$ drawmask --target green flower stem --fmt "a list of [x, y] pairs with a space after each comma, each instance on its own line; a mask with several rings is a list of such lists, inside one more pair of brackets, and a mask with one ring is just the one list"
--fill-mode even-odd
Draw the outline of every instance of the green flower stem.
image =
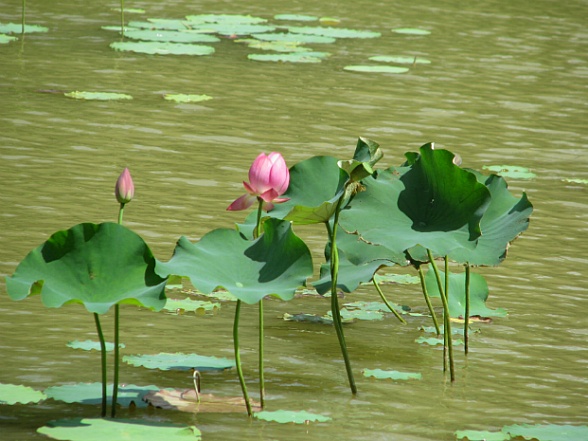
[[[454, 373], [452, 344], [451, 333], [451, 325], [447, 294], [444, 285], [441, 280], [439, 272], [431, 251], [427, 249], [428, 258], [435, 274], [441, 299], [443, 304], [444, 314], [444, 356], [443, 363], [444, 371], [447, 371], [447, 366], [446, 355], [448, 355], [449, 361], [450, 378], [452, 382], [455, 380]], [[446, 271], [445, 277], [446, 277], [445, 285], [448, 286], [448, 281], [449, 277]], [[447, 271], [447, 255], [445, 258], [446, 266]]]
[[[264, 371], [264, 312], [263, 297], [259, 303], [259, 385], [260, 403], [262, 410], [265, 403], [265, 394]], [[256, 228], [255, 227], [254, 237], [257, 238], [261, 235], [261, 219], [264, 200], [258, 197], [258, 204]]]
[[[119, 334], [120, 312], [119, 303], [115, 304], [114, 317], [114, 370], [113, 385], [111, 407], [111, 417], [114, 418], [116, 414], [116, 407], [118, 395], [119, 373]], [[118, 217], [118, 224], [122, 225], [125, 204], [121, 202]]]
[[22, 9], [21, 24], [22, 28], [21, 29], [21, 33], [24, 34], [25, 32], [25, 25], [26, 7], [26, 0], [22, 0]]
[[467, 356], [469, 349], [469, 328], [470, 306], [470, 266], [468, 262], [465, 267], [465, 301], [464, 324], [464, 351]]
[[395, 313], [394, 314], [397, 318], [402, 323], [406, 325], [407, 323], [400, 315], [392, 306], [387, 300], [379, 285], [374, 277], [372, 280], [373, 283], [381, 298], [391, 312]]
[[437, 335], [439, 336], [441, 333], [437, 318], [431, 302], [430, 297], [428, 294], [428, 291], [426, 287], [424, 275], [422, 268], [419, 264], [418, 270], [421, 286], [422, 291], [429, 310], [432, 318]]
[[[352, 394], [357, 394], [357, 388], [355, 384], [354, 378], [347, 350], [340, 313], [337, 294], [337, 283], [339, 264], [339, 258], [336, 240], [339, 215], [344, 196], [339, 199], [336, 207], [334, 217], [333, 226], [330, 232], [331, 253], [330, 258], [330, 269], [332, 282], [331, 289], [331, 305], [333, 320], [337, 335], [340, 345], [345, 364], [349, 382]], [[327, 228], [329, 230], [328, 221]]]
[[[451, 319], [448, 307], [446, 317], [445, 329], [447, 329], [447, 347], [449, 359], [450, 373], [451, 382], [455, 381], [454, 365], [453, 358], [452, 332], [451, 327]], [[448, 306], [449, 294], [449, 260], [447, 254], [444, 258], [445, 268], [445, 285], [444, 294], [445, 300]]]
[[105, 418], [107, 410], [107, 387], [106, 352], [106, 346], [98, 313], [94, 313], [94, 317], [101, 350], [101, 362], [102, 384], [102, 402], [101, 417]]
[[121, 0], [121, 7], [120, 5], [121, 13], [121, 34], [124, 39], [124, 0]]
[[238, 331], [240, 310], [241, 308], [241, 300], [237, 300], [233, 330], [234, 350], [236, 367], [242, 391], [248, 415], [251, 417], [252, 415], [251, 402], [250, 404], [248, 393], [243, 374], [240, 356], [239, 345], [239, 335]]

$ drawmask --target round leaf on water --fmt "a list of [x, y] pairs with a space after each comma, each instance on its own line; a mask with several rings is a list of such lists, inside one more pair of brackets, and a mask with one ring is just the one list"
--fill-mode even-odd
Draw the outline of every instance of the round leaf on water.
[[252, 34], [251, 37], [259, 40], [266, 41], [275, 41], [297, 43], [303, 44], [310, 43], [315, 43], [319, 44], [326, 43], [332, 43], [336, 41], [336, 39], [332, 37], [327, 37], [323, 36], [306, 34], [286, 33], [266, 33], [262, 34]]
[[84, 100], [110, 101], [121, 100], [131, 100], [134, 98], [129, 95], [120, 93], [98, 92], [73, 91], [73, 92], [64, 93], [64, 96], [75, 99]]
[[295, 14], [279, 14], [274, 16], [274, 19], [279, 20], [301, 21], [314, 21], [318, 20], [318, 17], [309, 15]]
[[204, 33], [190, 32], [183, 32], [160, 30], [131, 30], [125, 33], [125, 37], [135, 40], [182, 43], [212, 43], [220, 41], [219, 38]]
[[195, 354], [171, 353], [161, 353], [154, 355], [131, 355], [123, 357], [123, 361], [134, 366], [140, 366], [148, 369], [171, 370], [189, 370], [194, 369], [200, 371], [208, 371], [229, 369], [235, 366], [234, 361], [229, 359]]
[[4, 384], [0, 384], [0, 405], [9, 405], [20, 404], [37, 403], [47, 398], [47, 396], [42, 392], [24, 385]]
[[211, 30], [221, 35], [230, 36], [236, 35], [241, 36], [275, 31], [273, 30], [277, 29], [273, 26], [242, 23], [226, 23], [223, 22], [219, 23], [207, 23], [203, 25], [202, 29]]
[[388, 371], [380, 369], [363, 369], [362, 372], [365, 377], [373, 377], [377, 379], [407, 380], [414, 379], [422, 379], [422, 373], [414, 373], [394, 371]]
[[[100, 351], [101, 349], [100, 342], [89, 340], [84, 341], [74, 341], [68, 342], [66, 346], [75, 349], [80, 349], [89, 351], [94, 350]], [[114, 343], [109, 342], [105, 342], [106, 351], [109, 352], [114, 350]], [[125, 348], [125, 344], [119, 343], [119, 348]]]
[[356, 72], [381, 73], [404, 73], [409, 71], [409, 68], [393, 66], [379, 65], [350, 65], [344, 67], [344, 70]]
[[[13, 23], [1, 24], [0, 22], [0, 34], [22, 34], [22, 23]], [[25, 24], [24, 31], [26, 33], [41, 33], [48, 32], [48, 28], [43, 26]]]
[[560, 441], [583, 440], [588, 440], [588, 426], [556, 425], [525, 425], [518, 425], [504, 426], [501, 431], [503, 433], [508, 435], [512, 438], [521, 437], [528, 440], [535, 439], [542, 441]]
[[155, 259], [151, 251], [142, 238], [122, 225], [111, 223], [94, 224], [83, 223], [66, 230], [56, 232], [43, 244], [29, 253], [16, 269], [14, 275], [6, 279], [7, 291], [12, 300], [22, 300], [29, 295], [40, 294], [44, 305], [48, 307], [59, 307], [68, 303], [81, 303], [91, 312], [103, 314], [112, 306], [118, 303], [128, 303], [141, 305], [158, 311], [165, 305], [165, 279], [154, 273]]
[[431, 62], [430, 60], [413, 56], [373, 56], [368, 59], [372, 61], [391, 63], [404, 64], [430, 64]]
[[[136, 28], [144, 30], [159, 30], [176, 31], [189, 29], [189, 24], [185, 21], [180, 20], [160, 19], [148, 19], [148, 21], [129, 21], [128, 26], [131, 28]], [[120, 25], [118, 28], [120, 32]], [[126, 37], [126, 30], [125, 35]]]
[[264, 23], [268, 21], [260, 17], [256, 17], [249, 15], [227, 14], [201, 14], [199, 15], [190, 15], [185, 18], [190, 21], [200, 23], [213, 23], [236, 24], [255, 24]]
[[311, 276], [313, 269], [310, 251], [304, 242], [293, 233], [290, 222], [270, 218], [263, 225], [264, 233], [256, 240], [249, 240], [233, 229], [218, 229], [208, 233], [198, 243], [192, 244], [185, 236], [179, 239], [172, 258], [168, 263], [158, 263], [157, 271], [161, 274], [178, 275], [189, 278], [194, 286], [203, 293], [208, 294], [219, 288], [224, 288], [236, 297], [250, 304], [256, 303], [268, 295], [276, 295], [284, 300], [290, 300], [298, 287], [304, 285], [307, 278]]
[[188, 298], [180, 300], [168, 298], [165, 305], [163, 309], [169, 311], [176, 311], [180, 310], [185, 311], [191, 311], [195, 312], [202, 311], [202, 312], [209, 311], [215, 311], [221, 307], [221, 303], [214, 303], [209, 301], [205, 301], [193, 300]]
[[382, 36], [379, 32], [355, 30], [342, 28], [320, 27], [303, 27], [291, 26], [287, 29], [293, 33], [308, 34], [336, 38], [358, 38], [362, 39], [369, 38], [376, 38]]
[[165, 94], [164, 97], [165, 100], [172, 101], [179, 103], [190, 103], [207, 101], [213, 99], [212, 97], [204, 94], [200, 95], [192, 94]]
[[165, 55], [193, 55], [197, 56], [214, 54], [215, 50], [214, 47], [203, 45], [163, 42], [115, 42], [110, 44], [110, 47], [116, 50], [123, 51], [127, 51], [139, 53]]
[[431, 34], [431, 32], [426, 30], [415, 28], [395, 28], [397, 29], [392, 29], [393, 32], [401, 34], [416, 35], [427, 35]]
[[[415, 339], [416, 344], [417, 343], [422, 344], [426, 344], [432, 346], [440, 345], [444, 345], [444, 339], [442, 338], [435, 338], [433, 337], [429, 338], [422, 336]], [[454, 339], [452, 342], [453, 345], [462, 345], [464, 344], [463, 340], [459, 339]]]
[[[368, 321], [383, 320], [384, 316], [383, 312], [379, 311], [372, 310], [352, 309], [342, 308], [340, 311], [341, 318], [345, 320], [361, 320]], [[332, 313], [330, 310], [327, 314], [332, 317]]]
[[[78, 403], [92, 405], [100, 404], [102, 401], [102, 383], [82, 383], [49, 387], [44, 391], [48, 398], [69, 403]], [[138, 407], [147, 407], [147, 404], [142, 399], [147, 392], [160, 389], [155, 386], [139, 386], [131, 384], [119, 386], [117, 398], [117, 403], [126, 408], [133, 404]], [[107, 390], [108, 398], [110, 402], [112, 398], [112, 385], [108, 385]]]
[[475, 430], [461, 430], [455, 432], [457, 439], [466, 439], [469, 441], [505, 441], [510, 440], [510, 436], [502, 432], [479, 431]]
[[498, 175], [515, 179], [531, 179], [537, 176], [528, 169], [524, 167], [517, 166], [511, 165], [494, 165], [492, 166], [484, 166], [481, 168], [496, 172]]
[[172, 441], [201, 440], [201, 432], [194, 426], [181, 426], [168, 423], [142, 420], [112, 419], [86, 419], [77, 418], [52, 421], [46, 426], [39, 428], [37, 432], [57, 440], [82, 441], [125, 440], [158, 441]]
[[277, 422], [282, 424], [286, 423], [307, 424], [310, 422], [326, 422], [331, 421], [331, 418], [323, 415], [310, 413], [305, 411], [295, 411], [279, 410], [277, 411], [267, 411], [255, 412], [254, 417], [261, 420]]
[[248, 59], [256, 61], [284, 62], [305, 63], [320, 63], [322, 58], [326, 57], [330, 54], [323, 52], [295, 52], [297, 53], [272, 54], [249, 54]]
[[251, 38], [253, 39], [241, 40], [236, 40], [236, 42], [243, 42], [247, 44], [249, 48], [254, 49], [269, 50], [279, 52], [287, 52], [291, 53], [302, 52], [312, 52], [312, 49], [300, 46], [297, 42], [271, 41], [261, 41]]
[[9, 35], [0, 34], [0, 44], [4, 44], [17, 40], [17, 37], [7, 36]]

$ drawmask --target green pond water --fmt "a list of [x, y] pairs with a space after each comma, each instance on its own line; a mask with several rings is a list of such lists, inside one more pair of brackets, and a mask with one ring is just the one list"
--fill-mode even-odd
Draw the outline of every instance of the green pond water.
[[[248, 61], [247, 54], [257, 52], [227, 38], [215, 44], [216, 54], [202, 57], [146, 55], [113, 51], [108, 45], [121, 37], [100, 27], [118, 24], [117, 2], [27, 1], [27, 23], [47, 26], [50, 32], [26, 35], [24, 39], [0, 46], [0, 276], [11, 275], [22, 258], [55, 231], [83, 222], [115, 221], [118, 208], [113, 195], [114, 182], [125, 165], [132, 170], [137, 195], [125, 211], [125, 224], [144, 237], [158, 259], [167, 260], [181, 234], [195, 241], [211, 230], [241, 222], [246, 213], [227, 213], [225, 207], [242, 193], [250, 162], [261, 152], [280, 151], [290, 165], [316, 154], [351, 157], [358, 135], [378, 141], [385, 152], [384, 165], [400, 164], [404, 152], [431, 141], [462, 156], [464, 166], [517, 165], [533, 170], [534, 180], [507, 179], [515, 196], [525, 190], [535, 207], [529, 230], [514, 243], [501, 267], [479, 269], [490, 285], [489, 307], [508, 309], [509, 316], [474, 326], [469, 356], [456, 350], [456, 383], [450, 384], [443, 375], [440, 350], [414, 342], [431, 319], [410, 316], [405, 327], [392, 317], [376, 322], [359, 321], [344, 328], [360, 394], [351, 396], [333, 327], [282, 321], [283, 313], [326, 313], [330, 301], [316, 298], [266, 301], [266, 385], [268, 410], [304, 410], [332, 417], [332, 422], [293, 426], [249, 420], [245, 414], [192, 414], [162, 410], [121, 410], [122, 417], [196, 425], [207, 440], [454, 440], [456, 429], [496, 430], [511, 424], [588, 425], [588, 385], [588, 186], [564, 179], [588, 179], [588, 58], [587, 3], [581, 0], [488, 2], [384, 1], [296, 2], [176, 0], [126, 2], [129, 7], [146, 9], [145, 15], [127, 14], [127, 19], [174, 18], [203, 13], [250, 14], [270, 19], [276, 14], [291, 13], [340, 18], [340, 27], [381, 32], [380, 39], [340, 39], [336, 43], [308, 46], [333, 54], [321, 63], [305, 64]], [[96, 339], [93, 317], [77, 304], [50, 311], [35, 297], [17, 303], [8, 298], [3, 278], [0, 284], [0, 383], [22, 384], [38, 389], [64, 384], [99, 381], [99, 354], [67, 348], [68, 341]], [[156, 313], [132, 307], [121, 307], [122, 355], [181, 352], [232, 358], [233, 303], [227, 302], [216, 313], [207, 315]], [[0, 439], [9, 440], [47, 439], [35, 429], [62, 417], [98, 417], [99, 407], [48, 400], [37, 405], [0, 406]], [[244, 305], [241, 322], [244, 369], [252, 395], [257, 396], [257, 308]], [[121, 383], [189, 388], [192, 380], [188, 372], [149, 370], [122, 364]], [[416, 64], [405, 74], [377, 74], [344, 71], [347, 65], [376, 64], [367, 58], [379, 55], [415, 56], [431, 60], [431, 64]], [[203, 391], [223, 396], [241, 395], [235, 371], [204, 374]], [[423, 313], [426, 307], [417, 285], [385, 285], [389, 299]], [[133, 101], [107, 102], [73, 100], [58, 92], [78, 91], [129, 93]], [[360, 372], [367, 368], [422, 373], [422, 380], [400, 381], [367, 379]], [[312, 248], [317, 268], [321, 260], [324, 236], [320, 227], [295, 228]], [[21, 1], [0, 0], [0, 23], [19, 22]], [[165, 93], [206, 94], [213, 100], [181, 105], [161, 98]], [[378, 300], [374, 289], [362, 288], [342, 301]], [[394, 34], [393, 28], [419, 28], [431, 31], [429, 36]], [[112, 325], [110, 313], [103, 321], [110, 342]]]

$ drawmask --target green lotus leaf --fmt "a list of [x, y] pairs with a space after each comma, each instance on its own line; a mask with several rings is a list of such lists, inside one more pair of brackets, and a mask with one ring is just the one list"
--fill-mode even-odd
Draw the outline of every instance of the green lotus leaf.
[[[0, 23], [0, 34], [21, 34], [23, 29], [21, 23], [8, 23], [4, 24]], [[26, 33], [41, 33], [48, 32], [49, 28], [42, 26], [25, 24], [24, 31]]]
[[193, 244], [185, 237], [180, 238], [171, 260], [167, 263], [158, 263], [157, 271], [161, 274], [173, 274], [188, 277], [196, 288], [205, 293], [210, 293], [218, 288], [224, 288], [236, 297], [250, 304], [256, 303], [268, 295], [275, 295], [285, 300], [290, 300], [298, 287], [305, 284], [307, 278], [312, 275], [312, 263], [310, 251], [304, 242], [293, 233], [290, 222], [272, 218], [263, 223], [263, 234], [254, 241], [248, 240], [237, 231], [232, 229], [218, 229], [206, 234], [198, 243]]
[[297, 52], [293, 53], [269, 54], [249, 54], [248, 59], [256, 61], [284, 62], [305, 63], [320, 63], [322, 58], [325, 58], [331, 54], [324, 52]]
[[[383, 313], [387, 313], [391, 312], [385, 303], [381, 302], [376, 302], [356, 301], [358, 302], [347, 303], [343, 305], [347, 310], [351, 311], [355, 310], [370, 311], [378, 311]], [[411, 308], [407, 306], [402, 306], [389, 302], [393, 306], [395, 310], [401, 314], [408, 314]]]
[[[368, 321], [383, 320], [384, 316], [383, 312], [375, 310], [349, 309], [345, 308], [341, 308], [340, 313], [342, 319], [347, 320], [361, 320]], [[332, 311], [328, 311], [327, 315], [332, 317]]]
[[204, 94], [200, 95], [194, 94], [165, 94], [164, 99], [169, 101], [173, 101], [177, 103], [190, 103], [207, 101], [213, 99], [212, 97]]
[[227, 14], [200, 14], [198, 15], [190, 15], [186, 17], [186, 19], [193, 22], [202, 23], [213, 23], [236, 24], [255, 24], [264, 23], [268, 21], [260, 17], [256, 17], [249, 15]]
[[56, 308], [69, 303], [82, 303], [88, 311], [101, 314], [107, 312], [110, 307], [118, 303], [127, 303], [139, 305], [158, 310], [165, 305], [165, 289], [166, 279], [157, 275], [154, 271], [156, 261], [150, 249], [140, 236], [123, 226], [113, 223], [92, 224], [83, 223], [66, 230], [56, 232], [43, 244], [29, 253], [18, 266], [13, 276], [5, 278], [9, 296], [14, 300], [21, 300], [32, 294], [40, 294], [44, 305]]
[[588, 179], [580, 179], [566, 178], [561, 180], [565, 181], [563, 182], [575, 183], [584, 184], [588, 184]]
[[[102, 383], [95, 383], [82, 383], [49, 387], [44, 391], [48, 398], [69, 403], [77, 403], [93, 405], [102, 403]], [[124, 407], [130, 407], [132, 402], [136, 407], [147, 407], [147, 404], [142, 399], [147, 392], [160, 389], [156, 386], [139, 386], [131, 384], [125, 385], [119, 385], [117, 399], [117, 403]], [[108, 385], [107, 390], [109, 401], [111, 401], [112, 385]]]
[[[491, 317], [503, 317], [508, 314], [504, 309], [500, 308], [494, 310], [489, 308], [485, 304], [489, 294], [488, 286], [483, 276], [477, 273], [470, 273], [470, 316]], [[452, 317], [463, 317], [465, 313], [465, 272], [460, 273], [450, 273], [449, 278], [449, 312]], [[430, 297], [440, 297], [437, 281], [433, 270], [429, 269], [425, 277], [425, 283]], [[445, 272], [439, 271], [443, 287], [445, 282]]]
[[37, 403], [47, 398], [47, 396], [42, 392], [24, 385], [4, 384], [0, 384], [0, 405], [9, 405], [20, 404]]
[[393, 32], [401, 34], [416, 35], [427, 35], [431, 34], [431, 32], [426, 30], [415, 28], [395, 28], [397, 29], [392, 29]]
[[224, 36], [241, 36], [271, 32], [276, 29], [274, 26], [244, 23], [230, 23], [221, 22], [217, 23], [207, 23], [200, 25], [201, 27], [195, 29], [205, 30], [209, 30]]
[[373, 56], [368, 59], [372, 61], [391, 63], [404, 64], [430, 64], [431, 62], [430, 60], [413, 56]]
[[110, 44], [110, 47], [119, 51], [127, 51], [139, 53], [165, 55], [192, 55], [198, 56], [214, 54], [215, 50], [213, 47], [204, 45], [190, 44], [163, 42], [128, 42], [115, 42]]
[[350, 65], [344, 67], [344, 70], [349, 71], [357, 72], [378, 73], [404, 73], [409, 71], [409, 69], [405, 67], [390, 66], [382, 65]]
[[295, 53], [306, 52], [312, 52], [312, 49], [300, 46], [297, 42], [268, 41], [261, 41], [251, 38], [253, 39], [249, 39], [235, 40], [235, 42], [242, 42], [247, 44], [249, 48], [254, 49], [269, 50], [279, 52]]
[[148, 369], [171, 370], [182, 370], [182, 371], [194, 369], [200, 371], [205, 371], [224, 370], [229, 369], [235, 366], [234, 361], [229, 359], [195, 354], [171, 353], [161, 353], [154, 355], [131, 355], [123, 357], [123, 361], [134, 366], [140, 366]]
[[2, 34], [0, 34], [0, 44], [4, 44], [17, 40], [17, 37], [13, 37], [8, 35]]
[[125, 37], [135, 40], [181, 43], [213, 43], [221, 40], [217, 37], [202, 33], [184, 31], [183, 32], [160, 30], [132, 30], [125, 32]]
[[262, 34], [252, 34], [251, 37], [258, 40], [267, 41], [275, 41], [295, 43], [304, 44], [310, 43], [321, 44], [325, 43], [326, 44], [333, 43], [337, 40], [332, 37], [327, 37], [323, 36], [306, 34], [284, 33], [264, 33]]
[[169, 423], [140, 420], [116, 419], [97, 419], [80, 418], [76, 419], [65, 419], [53, 421], [38, 429], [37, 432], [56, 440], [81, 441], [120, 440], [130, 440], [157, 441], [161, 440], [172, 441], [201, 440], [201, 432], [194, 426], [181, 426]]
[[300, 21], [317, 21], [319, 17], [309, 15], [297, 14], [279, 14], [274, 16], [274, 19], [279, 20]]
[[496, 173], [501, 176], [516, 179], [531, 179], [537, 176], [527, 168], [513, 165], [493, 165], [491, 166], [483, 166], [482, 168]]
[[[426, 344], [432, 346], [440, 345], [444, 345], [444, 339], [442, 338], [435, 338], [433, 337], [429, 338], [422, 336], [415, 339], [416, 344], [417, 343], [422, 344]], [[454, 346], [457, 345], [462, 345], [464, 344], [463, 340], [459, 339], [453, 339], [452, 343]]]
[[310, 413], [305, 411], [295, 411], [279, 410], [277, 411], [267, 411], [255, 412], [254, 417], [261, 420], [270, 421], [281, 423], [286, 423], [307, 424], [310, 422], [326, 422], [331, 421], [331, 418], [323, 415]]
[[588, 439], [588, 426], [556, 425], [528, 425], [513, 425], [503, 427], [501, 431], [506, 434], [510, 435], [511, 438], [521, 437], [528, 440], [532, 440], [536, 439], [540, 441], [560, 441], [583, 440]]
[[461, 430], [455, 432], [457, 439], [466, 439], [469, 441], [505, 441], [510, 440], [510, 436], [502, 432], [479, 431], [475, 430]]
[[400, 284], [417, 284], [421, 282], [418, 276], [414, 276], [407, 274], [378, 274], [374, 277], [379, 284], [390, 282]]
[[407, 380], [414, 379], [422, 379], [422, 373], [413, 373], [394, 371], [388, 371], [380, 369], [363, 369], [362, 372], [365, 377], [373, 377], [377, 379]]
[[[65, 345], [73, 349], [80, 349], [89, 351], [94, 350], [101, 351], [100, 342], [97, 341], [87, 340], [85, 341], [73, 341], [69, 342]], [[114, 350], [114, 343], [109, 342], [105, 342], [106, 351], [109, 352]], [[125, 344], [119, 343], [119, 348], [125, 348]]]
[[320, 27], [303, 27], [291, 26], [287, 29], [293, 33], [317, 35], [335, 38], [358, 38], [362, 39], [369, 38], [376, 38], [382, 36], [379, 32], [355, 30], [342, 28]]
[[[107, 25], [105, 26], [101, 26], [102, 31], [103, 30], [112, 31], [120, 33], [121, 31], [121, 26], [119, 25]], [[132, 30], [137, 30], [141, 29], [137, 27], [125, 26], [124, 29], [125, 32]], [[145, 22], [149, 25], [150, 23]]]
[[393, 167], [363, 180], [365, 191], [359, 192], [350, 203], [348, 209], [341, 211], [340, 224], [345, 230], [359, 234], [362, 239], [368, 243], [381, 245], [397, 254], [402, 254], [406, 250], [417, 245], [427, 248], [440, 255], [445, 255], [458, 248], [474, 248], [480, 235], [480, 220], [490, 201], [490, 193], [486, 187], [478, 182], [475, 175], [453, 164], [454, 155], [446, 150], [434, 150], [432, 144], [426, 144], [420, 148], [420, 155], [407, 155], [411, 160], [404, 167]]
[[94, 92], [76, 91], [65, 93], [64, 92], [64, 96], [75, 99], [84, 100], [110, 101], [121, 100], [131, 100], [134, 98], [127, 94], [118, 93], [102, 92]]
[[179, 310], [186, 311], [191, 311], [196, 312], [215, 311], [221, 307], [221, 303], [215, 303], [208, 301], [193, 300], [188, 298], [180, 300], [168, 298], [165, 305], [163, 309], [169, 311], [175, 312]]
[[[129, 21], [128, 26], [131, 28], [135, 28], [140, 29], [175, 31], [186, 30], [190, 28], [190, 23], [184, 20], [170, 19], [165, 19], [151, 18], [146, 21]], [[120, 25], [118, 28], [120, 29]], [[126, 30], [125, 35], [126, 37]]]
[[[434, 326], [430, 326], [426, 327], [422, 326], [424, 327], [419, 327], [419, 330], [421, 330], [427, 333], [432, 334], [436, 334], [437, 336], [437, 331], [435, 327]], [[464, 335], [465, 333], [464, 328], [462, 327], [457, 327], [453, 326], [451, 330], [452, 335]], [[444, 335], [444, 326], [439, 326], [440, 335]]]

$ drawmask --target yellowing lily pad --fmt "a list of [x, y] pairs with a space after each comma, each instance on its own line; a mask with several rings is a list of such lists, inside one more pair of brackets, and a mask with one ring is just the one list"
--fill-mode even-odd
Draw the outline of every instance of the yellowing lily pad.
[[344, 70], [357, 72], [380, 73], [404, 73], [409, 71], [409, 69], [404, 67], [400, 67], [383, 65], [351, 65], [346, 67], [345, 65]]
[[[246, 412], [246, 407], [244, 397], [227, 397], [215, 396], [211, 394], [196, 394], [194, 389], [179, 390], [177, 389], [163, 389], [158, 391], [152, 391], [144, 396], [144, 400], [156, 408], [175, 410], [192, 413], [242, 413]], [[252, 400], [250, 402], [254, 411], [261, 410], [260, 404]]]
[[331, 421], [331, 418], [323, 415], [310, 413], [305, 411], [295, 411], [280, 410], [276, 411], [267, 411], [255, 412], [254, 417], [262, 420], [283, 423], [307, 424], [311, 422], [326, 422]]
[[415, 379], [422, 380], [422, 374], [418, 373], [413, 373], [394, 371], [388, 371], [380, 369], [363, 369], [363, 373], [365, 377], [373, 377], [379, 379], [405, 380]]
[[402, 34], [417, 35], [427, 35], [431, 34], [431, 32], [426, 30], [415, 28], [395, 28], [397, 29], [392, 29], [393, 32]]
[[[67, 343], [67, 346], [74, 349], [80, 349], [89, 351], [94, 350], [101, 351], [100, 342], [97, 341], [87, 340], [85, 341], [71, 341]], [[107, 353], [114, 350], [114, 343], [106, 342], [105, 344]], [[119, 343], [119, 348], [125, 348], [125, 344]]]
[[391, 63], [404, 64], [430, 64], [431, 62], [430, 60], [422, 58], [409, 56], [373, 56], [368, 59], [372, 61]]
[[212, 97], [207, 95], [185, 94], [165, 94], [164, 99], [175, 102], [180, 103], [190, 103], [207, 101], [213, 99]]
[[123, 361], [134, 366], [141, 366], [148, 369], [171, 370], [189, 370], [194, 369], [202, 372], [214, 370], [222, 370], [229, 369], [235, 366], [235, 362], [226, 358], [221, 358], [209, 356], [203, 356], [196, 354], [170, 353], [162, 353], [154, 355], [132, 355], [123, 357]]
[[514, 165], [493, 165], [491, 166], [483, 166], [483, 168], [497, 173], [498, 175], [515, 179], [531, 179], [537, 176], [527, 168]]
[[110, 47], [116, 50], [123, 51], [127, 51], [139, 53], [163, 55], [191, 55], [198, 56], [214, 54], [215, 50], [212, 46], [180, 43], [162, 42], [115, 42], [110, 44]]
[[4, 384], [0, 384], [0, 405], [4, 404], [8, 405], [34, 403], [38, 403], [48, 397], [42, 392], [24, 385]]
[[130, 100], [134, 98], [130, 95], [120, 93], [98, 92], [72, 91], [74, 92], [63, 93], [67, 97], [82, 100], [94, 100], [103, 101], [126, 100]]

